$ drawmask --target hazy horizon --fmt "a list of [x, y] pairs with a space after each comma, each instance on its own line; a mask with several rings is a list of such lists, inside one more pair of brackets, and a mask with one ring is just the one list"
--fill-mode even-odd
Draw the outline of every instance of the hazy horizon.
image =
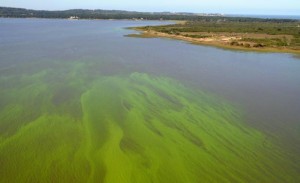
[[185, 0], [187, 1], [179, 0], [172, 1], [168, 0], [162, 1], [154, 0], [150, 2], [142, 2], [135, 0], [126, 1], [114, 0], [104, 0], [100, 2], [96, 0], [79, 1], [61, 0], [53, 0], [51, 1], [47, 0], [42, 2], [37, 0], [29, 0], [25, 2], [21, 2], [17, 0], [3, 0], [0, 4], [0, 6], [6, 7], [23, 8], [37, 10], [57, 10], [80, 9], [94, 9], [117, 10], [135, 11], [144, 12], [179, 12], [202, 13], [238, 14], [243, 15], [300, 15], [300, 2], [295, 0], [288, 0], [284, 1], [280, 0], [273, 0], [271, 4], [269, 1], [262, 2], [258, 0], [223, 0], [221, 3], [216, 0], [208, 1]]

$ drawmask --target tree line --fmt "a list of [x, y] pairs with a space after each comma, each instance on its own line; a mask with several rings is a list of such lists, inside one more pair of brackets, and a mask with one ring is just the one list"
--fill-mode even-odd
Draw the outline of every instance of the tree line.
[[92, 10], [78, 9], [59, 11], [34, 10], [18, 8], [0, 7], [0, 17], [25, 18], [68, 18], [72, 16], [75, 16], [81, 19], [134, 19], [157, 20], [182, 20], [195, 21], [214, 22], [222, 20], [223, 21], [246, 22], [294, 22], [298, 20], [282, 19], [262, 19], [258, 18], [236, 17], [227, 17], [216, 14], [209, 16], [205, 16], [197, 14], [189, 13], [176, 13], [162, 12], [158, 13], [142, 12], [129, 11], [111, 10]]

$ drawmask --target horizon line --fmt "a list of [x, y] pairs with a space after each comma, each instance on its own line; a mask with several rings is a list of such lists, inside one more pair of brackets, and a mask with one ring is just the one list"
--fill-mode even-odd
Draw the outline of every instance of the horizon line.
[[117, 11], [137, 12], [140, 13], [182, 13], [201, 14], [213, 14], [228, 15], [232, 15], [245, 16], [249, 15], [250, 16], [254, 15], [257, 16], [300, 16], [300, 14], [288, 14], [290, 15], [284, 14], [264, 14], [248, 13], [244, 14], [238, 13], [227, 13], [215, 12], [211, 12], [209, 13], [205, 12], [179, 11], [167, 11], [169, 10], [161, 11], [141, 11], [125, 9], [104, 9], [96, 8], [98, 9], [80, 8], [61, 9], [43, 9], [27, 8], [17, 7], [1, 6], [0, 4], [0, 8], [8, 8], [21, 9], [37, 11], [59, 11], [78, 10], [91, 10], [93, 11], [98, 10]]

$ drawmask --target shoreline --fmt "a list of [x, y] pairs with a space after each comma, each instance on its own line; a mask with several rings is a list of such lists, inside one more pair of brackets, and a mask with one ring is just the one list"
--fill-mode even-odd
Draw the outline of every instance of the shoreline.
[[177, 35], [159, 32], [154, 30], [144, 30], [143, 27], [131, 27], [127, 29], [129, 29], [134, 30], [140, 32], [136, 34], [135, 33], [126, 35], [127, 37], [146, 38], [167, 38], [171, 39], [184, 41], [193, 44], [197, 45], [210, 46], [229, 50], [250, 51], [268, 53], [288, 53], [293, 54], [300, 55], [300, 50], [296, 50], [292, 49], [275, 47], [264, 47], [260, 48], [250, 47], [244, 47], [240, 46], [230, 45], [227, 39], [224, 41], [220, 39], [216, 39], [212, 40], [213, 39], [200, 38], [196, 38], [186, 37], [181, 35]]
[[[300, 49], [295, 49], [284, 47], [248, 47], [237, 45], [231, 45], [229, 42], [239, 40], [239, 37], [232, 37], [225, 34], [220, 34], [213, 38], [196, 38], [173, 34], [165, 33], [153, 30], [145, 30], [145, 27], [128, 27], [126, 28], [140, 32], [126, 35], [124, 35], [128, 37], [145, 38], [165, 38], [184, 41], [192, 44], [199, 45], [215, 47], [228, 50], [246, 51], [272, 53], [289, 53], [291, 54], [300, 55]], [[150, 21], [171, 22], [177, 24], [177, 25], [184, 24], [188, 21], [184, 20], [150, 20], [144, 19], [145, 20], [122, 19], [80, 19], [58, 18], [49, 18], [27, 17], [0, 17], [2, 19], [40, 19], [59, 20], [57, 19], [64, 20], [75, 21], [82, 20], [87, 21], [91, 20], [120, 21]]]

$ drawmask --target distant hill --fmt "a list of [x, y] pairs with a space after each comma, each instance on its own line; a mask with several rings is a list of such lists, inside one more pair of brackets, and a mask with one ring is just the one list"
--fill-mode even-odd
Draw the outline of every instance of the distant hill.
[[[157, 20], [162, 19], [171, 20], [196, 19], [200, 14], [188, 13], [183, 13], [161, 12], [157, 12], [153, 13], [149, 12], [124, 11], [120, 10], [103, 10], [99, 9], [95, 10], [79, 9], [75, 9], [60, 11], [33, 10], [28, 9], [16, 8], [4, 7], [0, 7], [0, 17], [14, 17], [31, 18], [35, 17], [36, 18], [64, 18], [77, 17], [81, 19], [144, 19]], [[221, 14], [202, 14], [202, 16], [217, 16], [221, 17]]]
[[75, 9], [59, 11], [34, 10], [19, 8], [4, 7], [0, 7], [0, 17], [25, 18], [70, 18], [70, 17], [78, 19], [128, 19], [159, 20], [180, 20], [203, 21], [210, 21], [208, 22], [217, 21], [229, 21], [248, 22], [257, 21], [261, 22], [268, 21], [273, 21], [277, 22], [284, 21], [294, 21], [292, 20], [264, 19], [257, 18], [237, 17], [226, 17], [220, 14], [202, 14], [179, 12], [139, 12], [133, 11], [111, 10], [103, 10], [99, 9], [95, 10], [79, 9]]

